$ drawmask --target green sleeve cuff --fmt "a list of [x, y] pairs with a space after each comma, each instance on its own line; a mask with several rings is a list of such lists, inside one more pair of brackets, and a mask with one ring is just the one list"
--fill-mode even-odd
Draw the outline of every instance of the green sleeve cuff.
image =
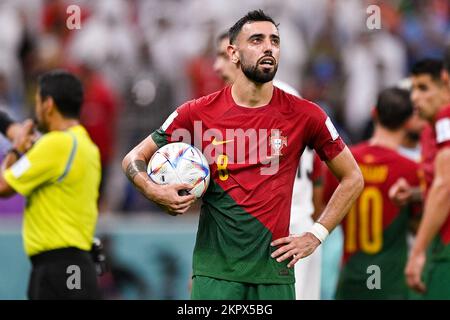
[[156, 145], [160, 148], [168, 143], [166, 132], [161, 129], [158, 129], [151, 134], [151, 136]]

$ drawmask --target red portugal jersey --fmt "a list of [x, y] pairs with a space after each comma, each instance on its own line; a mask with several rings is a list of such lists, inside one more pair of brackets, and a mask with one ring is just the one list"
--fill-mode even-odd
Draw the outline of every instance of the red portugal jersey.
[[[363, 174], [365, 185], [363, 191], [341, 223], [343, 228], [344, 236], [344, 246], [343, 265], [340, 277], [337, 296], [345, 298], [345, 290], [352, 288], [357, 291], [360, 296], [369, 298], [382, 297], [404, 298], [407, 292], [404, 280], [403, 272], [407, 257], [407, 235], [409, 215], [413, 212], [411, 206], [397, 207], [389, 198], [388, 193], [391, 186], [400, 178], [405, 178], [412, 187], [420, 185], [419, 168], [417, 163], [401, 155], [396, 151], [365, 142], [350, 148]], [[389, 270], [383, 273], [383, 283], [382, 290], [367, 290], [366, 284], [368, 268], [372, 265], [376, 265], [382, 270]], [[325, 181], [324, 199], [328, 201], [337, 185], [337, 179], [328, 171]]]
[[[344, 261], [348, 260], [351, 255], [361, 251], [370, 254], [375, 254], [381, 251], [388, 243], [383, 238], [383, 234], [399, 216], [401, 209], [390, 200], [388, 194], [390, 187], [401, 177], [405, 178], [411, 186], [420, 186], [419, 171], [418, 164], [393, 150], [363, 142], [350, 148], [363, 174], [365, 185], [362, 193], [351, 210], [342, 222], [345, 240]], [[337, 185], [337, 181], [328, 170], [323, 198], [328, 201]]]
[[[434, 178], [434, 162], [437, 154], [441, 149], [450, 147], [450, 105], [440, 110], [433, 125], [426, 128], [422, 134], [421, 140], [422, 150], [422, 159], [426, 180], [427, 194]], [[443, 244], [450, 244], [450, 213], [440, 231], [440, 238]]]
[[233, 281], [253, 283], [294, 283], [293, 268], [286, 269], [287, 262], [279, 263], [269, 255], [276, 249], [270, 246], [271, 241], [289, 235], [289, 227], [292, 190], [300, 156], [307, 145], [316, 150], [322, 160], [331, 160], [342, 151], [345, 146], [326, 114], [316, 105], [306, 100], [289, 94], [275, 87], [271, 101], [267, 105], [255, 108], [242, 107], [235, 103], [231, 94], [231, 86], [220, 91], [182, 105], [168, 118], [161, 128], [151, 135], [158, 147], [170, 142], [181, 141], [196, 145], [210, 162], [211, 178], [210, 185], [204, 196], [193, 260], [194, 275], [200, 275]]

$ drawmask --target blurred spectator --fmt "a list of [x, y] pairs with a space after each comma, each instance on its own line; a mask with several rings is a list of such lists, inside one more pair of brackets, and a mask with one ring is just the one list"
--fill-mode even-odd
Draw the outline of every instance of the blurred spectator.
[[201, 54], [190, 59], [187, 63], [187, 74], [191, 87], [191, 98], [198, 98], [210, 94], [223, 88], [225, 84], [216, 73], [213, 68], [215, 57], [215, 39], [216, 33], [214, 27], [213, 22], [210, 22], [208, 30], [209, 35], [205, 49]]
[[[84, 120], [89, 125], [94, 139], [100, 144], [104, 164], [115, 169], [104, 173], [104, 179], [111, 181], [109, 192], [117, 202], [112, 209], [153, 210], [152, 206], [139, 204], [135, 195], [126, 194], [126, 206], [117, 194], [123, 194], [125, 180], [114, 165], [134, 140], [144, 137], [163, 121], [176, 105], [190, 97], [197, 97], [219, 89], [223, 85], [216, 79], [211, 67], [211, 37], [230, 26], [231, 22], [248, 10], [260, 7], [277, 19], [282, 37], [282, 63], [279, 67], [278, 77], [296, 87], [304, 97], [319, 103], [334, 119], [337, 127], [348, 132], [352, 141], [361, 140], [377, 92], [404, 77], [408, 66], [424, 56], [441, 56], [445, 44], [450, 38], [450, 2], [446, 0], [288, 0], [281, 2], [273, 0], [248, 0], [244, 2], [196, 0], [97, 0], [2, 0], [0, 6], [0, 103], [19, 119], [31, 115], [35, 76], [49, 69], [77, 65], [95, 66], [95, 71], [85, 70], [90, 99], [95, 107], [85, 108]], [[74, 4], [81, 7], [81, 29], [69, 30], [66, 25], [68, 15], [67, 6]], [[370, 4], [379, 6], [381, 14], [381, 30], [369, 30], [365, 24], [370, 14], [365, 11]], [[118, 99], [124, 102], [124, 108], [117, 109]]]
[[[157, 214], [161, 209], [142, 196], [128, 183], [118, 164], [127, 151], [160, 125], [180, 102], [218, 90], [223, 86], [212, 71], [213, 46], [216, 35], [249, 10], [262, 8], [280, 23], [282, 61], [277, 76], [299, 90], [302, 96], [315, 102], [325, 109], [347, 143], [359, 141], [370, 128], [367, 124], [378, 91], [397, 82], [414, 62], [425, 57], [440, 57], [450, 37], [450, 0], [283, 0], [248, 0], [244, 1], [210, 0], [0, 0], [0, 107], [6, 109], [19, 120], [32, 115], [36, 76], [50, 69], [75, 65], [84, 81], [86, 97], [82, 119], [101, 152], [103, 167], [101, 209], [131, 213], [142, 211]], [[114, 272], [101, 278], [106, 298], [122, 298], [124, 288], [131, 287], [140, 299], [157, 295], [134, 271], [112, 259]], [[173, 297], [173, 276], [178, 273], [176, 257], [156, 252], [162, 267], [161, 276], [165, 286], [160, 295], [166, 298]], [[324, 255], [327, 267], [322, 283], [329, 285], [328, 294], [324, 291], [323, 298], [331, 298], [334, 288], [336, 263], [330, 263], [341, 242], [338, 238]], [[369, 5], [378, 5], [381, 10], [381, 30], [369, 30], [365, 24], [369, 14], [365, 11]], [[81, 30], [69, 30], [66, 25], [68, 4], [81, 7]], [[23, 212], [24, 199], [17, 197], [0, 202], [0, 213]], [[418, 121], [411, 123], [409, 140], [404, 144], [409, 154], [417, 154], [416, 135], [423, 125]], [[0, 137], [0, 159], [9, 143]], [[189, 214], [197, 214], [199, 202]], [[339, 231], [332, 234], [339, 238]]]
[[[135, 145], [149, 135], [149, 133], [158, 128], [172, 112], [176, 105], [174, 101], [174, 85], [170, 82], [165, 74], [160, 74], [155, 67], [153, 58], [149, 49], [146, 43], [142, 43], [139, 51], [138, 62], [141, 67], [134, 77], [129, 89], [125, 91], [129, 93], [124, 97], [127, 108], [127, 112], [120, 117], [120, 130], [121, 134], [116, 136], [121, 143], [119, 152], [121, 157], [128, 152], [131, 145]], [[118, 180], [120, 180], [121, 190], [126, 190], [123, 192], [119, 192], [120, 196], [115, 192], [112, 200], [112, 206], [123, 212], [148, 211], [160, 210], [154, 204], [143, 197], [138, 192], [128, 181], [121, 172], [118, 176]]]
[[119, 103], [114, 92], [102, 76], [87, 64], [83, 64], [79, 68], [78, 74], [84, 86], [84, 102], [81, 113], [81, 122], [87, 130], [94, 143], [99, 147], [102, 167], [102, 179], [100, 189], [100, 210], [102, 210], [102, 204], [104, 189], [108, 179], [110, 167], [116, 146], [116, 131], [118, 108]]
[[[68, 6], [74, 4], [73, 1], [63, 0], [45, 0], [44, 5], [42, 11], [42, 24], [43, 32], [48, 34], [52, 34], [63, 41], [65, 44], [74, 34], [71, 30], [67, 28], [66, 23], [68, 17], [67, 10]], [[80, 11], [80, 21], [82, 25], [85, 22], [90, 13], [86, 6], [82, 6], [82, 8]], [[80, 5], [80, 2], [75, 4]]]
[[415, 0], [409, 1], [403, 0], [401, 6], [403, 9], [403, 15], [399, 32], [406, 43], [406, 48], [408, 51], [410, 66], [417, 61], [426, 57], [433, 57], [438, 58], [442, 57], [444, 47], [449, 38], [449, 25], [450, 3], [446, 0]]
[[123, 95], [125, 88], [133, 75], [139, 68], [136, 64], [137, 59], [138, 37], [138, 33], [132, 22], [132, 4], [123, 0], [100, 0], [92, 3], [92, 14], [82, 26], [81, 30], [74, 32], [74, 37], [70, 47], [70, 58], [76, 63], [95, 65], [98, 71], [102, 73], [108, 80], [114, 90]]
[[13, 115], [17, 117], [21, 117], [23, 113], [22, 105], [23, 93], [23, 80], [21, 67], [19, 61], [19, 55], [24, 29], [19, 10], [12, 1], [2, 1], [0, 4], [0, 28], [2, 31], [0, 34], [0, 79], [1, 83], [0, 94], [1, 103], [6, 105]]

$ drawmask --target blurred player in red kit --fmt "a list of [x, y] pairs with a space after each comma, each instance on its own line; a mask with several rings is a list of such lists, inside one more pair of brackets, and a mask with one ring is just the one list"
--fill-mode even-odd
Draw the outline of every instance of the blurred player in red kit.
[[[405, 270], [408, 285], [417, 291], [424, 293], [424, 299], [450, 299], [450, 293], [450, 195], [450, 82], [449, 78], [450, 66], [450, 51], [447, 51], [445, 64], [438, 60], [426, 59], [415, 64], [412, 69], [412, 89], [411, 98], [421, 117], [427, 120], [430, 126], [425, 129], [422, 135], [422, 151], [423, 167], [425, 172], [426, 186], [425, 204], [423, 217]], [[428, 266], [424, 273], [424, 269], [426, 261]], [[427, 250], [430, 250], [427, 258]]]
[[[407, 241], [408, 226], [412, 211], [409, 205], [399, 207], [389, 199], [389, 190], [396, 181], [401, 178], [405, 179], [410, 186], [420, 186], [419, 167], [417, 163], [403, 156], [398, 152], [402, 142], [407, 133], [406, 124], [413, 114], [413, 110], [408, 91], [397, 88], [387, 88], [380, 93], [374, 110], [375, 130], [373, 136], [368, 140], [352, 147], [351, 150], [362, 171], [365, 183], [364, 190], [342, 222], [344, 234], [344, 247], [343, 264], [336, 294], [336, 299], [407, 299], [408, 291], [403, 275], [403, 271], [406, 263], [408, 250]], [[367, 283], [369, 275], [368, 271], [370, 266], [378, 266], [380, 271], [380, 282], [374, 284], [374, 288], [370, 289]], [[329, 173], [326, 178], [324, 199], [329, 199], [338, 182]]]

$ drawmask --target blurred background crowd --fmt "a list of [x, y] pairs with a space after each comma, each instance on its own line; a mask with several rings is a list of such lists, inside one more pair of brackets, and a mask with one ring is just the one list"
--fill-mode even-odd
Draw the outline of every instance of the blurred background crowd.
[[[378, 91], [396, 83], [407, 75], [408, 67], [420, 58], [441, 56], [445, 43], [450, 37], [450, 2], [446, 0], [304, 0], [300, 1], [252, 0], [240, 1], [212, 0], [32, 0], [1, 0], [0, 8], [0, 107], [8, 110], [19, 120], [32, 115], [36, 75], [53, 68], [62, 67], [75, 71], [82, 79], [86, 89], [82, 121], [102, 152], [103, 176], [101, 212], [118, 211], [125, 212], [146, 210], [151, 205], [144, 201], [129, 188], [118, 164], [127, 151], [161, 124], [171, 111], [184, 101], [216, 91], [225, 85], [213, 70], [217, 37], [250, 9], [263, 8], [278, 21], [282, 40], [282, 53], [277, 78], [298, 89], [303, 97], [319, 103], [336, 122], [342, 135], [350, 142], [357, 142], [363, 138]], [[370, 14], [365, 11], [373, 3], [381, 8], [381, 29], [370, 30], [367, 25]], [[81, 10], [80, 29], [69, 30], [66, 23], [71, 14], [67, 12], [68, 5], [78, 5]]]
[[[7, 110], [15, 119], [20, 120], [33, 116], [34, 95], [37, 76], [45, 71], [56, 68], [66, 68], [76, 73], [83, 81], [86, 93], [81, 120], [100, 149], [103, 169], [100, 209], [102, 215], [113, 213], [127, 214], [150, 211], [161, 214], [159, 209], [139, 195], [130, 185], [121, 171], [120, 162], [129, 149], [161, 125], [169, 114], [184, 101], [217, 91], [225, 85], [213, 70], [217, 37], [250, 9], [262, 8], [278, 22], [281, 38], [281, 57], [277, 78], [298, 89], [302, 96], [317, 103], [326, 110], [348, 143], [358, 142], [366, 136], [370, 120], [370, 113], [380, 89], [396, 84], [408, 74], [409, 67], [419, 59], [426, 57], [440, 57], [450, 37], [450, 2], [446, 0], [246, 0], [95, 0], [0, 0], [0, 108]], [[68, 5], [77, 5], [81, 10], [80, 28], [71, 30], [67, 27]], [[366, 9], [371, 5], [377, 5], [381, 10], [381, 28], [372, 30], [366, 25], [370, 15]], [[12, 200], [0, 202], [0, 214], [22, 212], [23, 200], [17, 197]], [[6, 140], [0, 140], [0, 159], [7, 146]]]

